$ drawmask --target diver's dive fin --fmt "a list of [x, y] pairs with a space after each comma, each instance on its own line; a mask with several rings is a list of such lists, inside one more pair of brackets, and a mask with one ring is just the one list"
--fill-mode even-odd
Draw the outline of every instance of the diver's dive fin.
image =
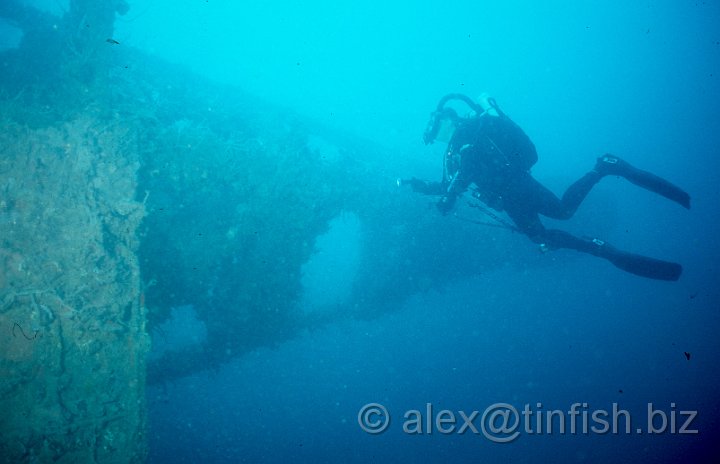
[[656, 259], [626, 252], [617, 249], [599, 240], [592, 240], [598, 247], [594, 254], [607, 260], [617, 267], [627, 272], [652, 279], [671, 281], [677, 281], [682, 273], [682, 268], [681, 264]]
[[682, 267], [680, 264], [624, 252], [618, 252], [612, 256], [606, 258], [617, 267], [623, 270], [640, 276], [658, 280], [677, 281], [682, 273]]
[[689, 194], [670, 182], [654, 174], [634, 167], [628, 163], [612, 155], [606, 154], [598, 159], [596, 167], [596, 171], [603, 175], [617, 175], [623, 177], [632, 183], [648, 190], [656, 193], [678, 203], [684, 207], [690, 210], [690, 198]]

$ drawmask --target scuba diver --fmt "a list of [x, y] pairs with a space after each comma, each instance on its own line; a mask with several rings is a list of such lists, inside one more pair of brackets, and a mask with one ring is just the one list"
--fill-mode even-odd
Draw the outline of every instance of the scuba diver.
[[[531, 176], [530, 170], [537, 160], [536, 148], [524, 131], [501, 111], [494, 99], [483, 93], [478, 103], [463, 94], [449, 94], [441, 99], [431, 117], [424, 134], [425, 145], [431, 144], [436, 140], [449, 140], [445, 153], [442, 182], [429, 182], [414, 178], [397, 183], [408, 183], [415, 192], [441, 196], [437, 206], [441, 213], [446, 214], [452, 210], [458, 197], [474, 183], [475, 189], [473, 196], [489, 207], [500, 212], [504, 211], [514, 223], [516, 229], [540, 245], [542, 251], [564, 248], [572, 249], [606, 259], [622, 270], [648, 278], [671, 281], [679, 280], [682, 270], [682, 265], [622, 251], [597, 238], [580, 238], [562, 230], [546, 229], [539, 219], [539, 214], [554, 219], [570, 219], [590, 191], [605, 175], [621, 176], [634, 184], [663, 196], [689, 209], [691, 200], [688, 194], [668, 181], [648, 172], [636, 168], [614, 155], [606, 154], [597, 159], [595, 167], [567, 189], [560, 199]], [[453, 100], [458, 100], [466, 104], [472, 111], [468, 117], [460, 117], [457, 112], [446, 104]]]

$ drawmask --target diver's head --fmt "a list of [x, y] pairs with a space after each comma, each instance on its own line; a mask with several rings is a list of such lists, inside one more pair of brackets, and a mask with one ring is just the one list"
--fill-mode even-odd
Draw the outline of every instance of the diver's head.
[[432, 143], [437, 140], [447, 143], [451, 139], [454, 132], [460, 119], [455, 110], [451, 108], [443, 108], [443, 109], [432, 112], [423, 136], [424, 143], [427, 145]]
[[450, 140], [461, 119], [453, 108], [444, 107], [450, 100], [459, 100], [463, 102], [477, 115], [481, 114], [483, 111], [482, 107], [466, 96], [462, 94], [448, 94], [440, 100], [435, 111], [431, 113], [431, 117], [426, 127], [423, 137], [424, 143], [427, 145], [432, 143], [436, 140], [447, 142]]

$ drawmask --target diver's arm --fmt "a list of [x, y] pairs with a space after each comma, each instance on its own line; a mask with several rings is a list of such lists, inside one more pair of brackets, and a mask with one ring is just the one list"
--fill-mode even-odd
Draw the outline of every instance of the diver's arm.
[[399, 179], [399, 183], [409, 185], [412, 189], [415, 192], [427, 195], [441, 195], [445, 193], [447, 188], [446, 184], [439, 182], [434, 182], [422, 180], [414, 177], [410, 179], [400, 180]]
[[469, 188], [470, 181], [467, 175], [465, 175], [463, 170], [458, 170], [449, 183], [444, 185], [445, 191], [437, 204], [438, 210], [443, 214], [449, 213], [453, 208], [456, 202], [457, 198]]

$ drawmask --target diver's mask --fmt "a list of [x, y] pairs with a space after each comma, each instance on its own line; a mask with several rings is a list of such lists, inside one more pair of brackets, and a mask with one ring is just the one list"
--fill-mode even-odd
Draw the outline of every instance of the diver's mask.
[[438, 142], [449, 143], [453, 136], [457, 127], [457, 121], [455, 120], [445, 118], [441, 120], [439, 130], [435, 138]]
[[443, 108], [432, 113], [425, 130], [423, 137], [424, 143], [427, 145], [431, 144], [437, 140], [443, 142], [448, 143], [455, 131], [459, 119], [457, 113], [451, 108]]

